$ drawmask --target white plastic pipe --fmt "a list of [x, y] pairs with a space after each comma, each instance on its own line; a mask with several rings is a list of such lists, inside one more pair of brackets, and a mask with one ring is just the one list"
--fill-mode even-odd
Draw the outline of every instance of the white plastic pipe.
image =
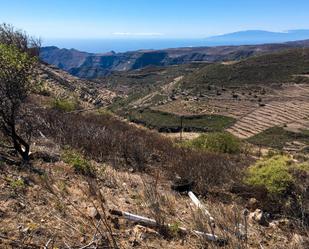
[[[153, 219], [133, 214], [128, 212], [117, 211], [113, 213], [115, 213], [120, 216], [121, 216], [126, 219], [132, 221], [142, 223], [149, 226], [156, 226], [157, 224], [157, 222]], [[213, 234], [206, 233], [199, 231], [193, 230], [192, 232], [199, 236], [203, 236], [204, 237], [208, 240], [213, 241], [218, 241], [220, 240], [219, 237]], [[183, 227], [179, 227], [179, 230], [185, 233], [189, 233], [191, 231]], [[168, 224], [167, 225], [168, 227], [172, 227], [172, 225]]]
[[204, 211], [205, 215], [208, 216], [208, 217], [212, 223], [214, 222], [214, 218], [212, 217], [210, 213], [203, 205], [191, 190], [190, 192], [189, 190], [188, 194], [193, 203], [195, 204], [197, 208], [203, 211]]

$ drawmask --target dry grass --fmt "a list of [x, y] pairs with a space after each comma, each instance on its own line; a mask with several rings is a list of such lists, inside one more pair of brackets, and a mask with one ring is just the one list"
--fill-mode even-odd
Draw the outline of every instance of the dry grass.
[[[0, 247], [27, 248], [40, 248], [50, 240], [49, 248], [65, 248], [67, 244], [72, 248], [79, 248], [94, 242], [102, 245], [97, 248], [116, 248], [116, 243], [119, 248], [154, 248], [182, 249], [205, 248], [219, 248], [218, 244], [210, 242], [192, 233], [185, 236], [179, 232], [179, 227], [212, 232], [205, 217], [197, 212], [187, 196], [178, 195], [170, 190], [170, 183], [158, 174], [154, 177], [146, 174], [118, 171], [107, 165], [96, 166], [105, 170], [97, 171], [95, 179], [76, 174], [71, 166], [62, 162], [54, 163], [45, 163], [41, 161], [34, 161], [35, 166], [46, 172], [44, 177], [27, 171], [23, 171], [4, 165], [1, 169], [0, 185], [2, 190], [0, 195], [1, 225], [0, 236], [6, 237], [0, 241]], [[228, 239], [229, 243], [221, 248], [246, 248], [245, 243], [232, 235], [239, 223], [244, 223], [242, 206], [223, 204], [213, 199], [205, 200], [201, 199], [215, 220], [216, 226], [214, 233]], [[250, 221], [248, 228], [248, 248], [261, 248], [260, 244], [265, 248], [298, 248], [290, 246], [290, 241], [294, 234], [305, 235], [297, 230], [292, 230], [286, 225], [262, 227]], [[160, 224], [171, 224], [169, 230], [151, 229], [111, 216], [106, 210], [113, 209], [129, 212], [158, 220]], [[8, 179], [17, 179], [18, 176], [24, 179], [25, 185], [22, 190], [10, 184]]]

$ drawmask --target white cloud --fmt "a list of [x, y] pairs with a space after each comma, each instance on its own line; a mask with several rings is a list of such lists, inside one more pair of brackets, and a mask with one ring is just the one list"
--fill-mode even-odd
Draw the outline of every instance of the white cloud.
[[140, 33], [124, 32], [116, 32], [112, 33], [112, 35], [121, 36], [162, 36], [165, 34], [161, 33], [149, 33], [151, 32], [144, 33]]

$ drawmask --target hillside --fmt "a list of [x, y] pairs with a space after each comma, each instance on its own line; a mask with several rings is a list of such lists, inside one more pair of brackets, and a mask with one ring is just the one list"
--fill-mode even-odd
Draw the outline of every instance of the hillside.
[[[30, 27], [29, 32], [51, 39], [44, 44], [79, 44], [88, 51], [98, 51], [110, 43], [112, 50], [107, 53], [90, 53], [52, 46], [41, 48], [41, 40], [7, 23], [0, 24], [0, 249], [309, 249], [309, 40], [259, 44], [265, 39], [278, 42], [297, 38], [309, 38], [309, 30], [297, 30], [281, 33], [252, 30], [210, 38], [225, 43], [224, 39], [230, 39], [229, 46], [191, 47], [192, 38], [237, 27], [268, 27], [273, 30], [283, 27], [305, 27], [309, 4], [279, 4], [266, 1], [243, 1], [239, 5], [233, 1], [179, 1], [175, 0], [119, 1], [40, 1], [32, 0], [0, 4], [7, 19]], [[128, 42], [139, 48], [156, 48], [117, 53], [114, 51], [127, 51]], [[257, 45], [231, 45], [245, 42], [257, 38]], [[177, 42], [190, 47], [168, 48], [167, 44], [173, 44]], [[168, 37], [190, 37], [186, 41]]]
[[[125, 89], [126, 96], [118, 98], [109, 108], [132, 121], [164, 132], [179, 132], [181, 128], [180, 116], [184, 116], [188, 118], [183, 125], [184, 131], [213, 131], [213, 124], [217, 122], [217, 130], [224, 130], [219, 127], [225, 127], [227, 131], [243, 139], [251, 138], [274, 127], [285, 127], [299, 133], [309, 128], [307, 120], [309, 116], [308, 110], [308, 80], [309, 56], [308, 49], [291, 49], [285, 51], [252, 57], [238, 62], [205, 64], [192, 64], [191, 68], [187, 65], [162, 68], [150, 68], [119, 74], [113, 74], [103, 79], [96, 81], [116, 91]], [[195, 124], [199, 116], [204, 120], [199, 126]], [[296, 135], [294, 141], [298, 141], [300, 136]], [[227, 118], [232, 121], [224, 123]], [[282, 147], [291, 148], [288, 144]], [[209, 117], [215, 117], [211, 122]], [[304, 143], [300, 148], [306, 146]]]
[[[80, 79], [54, 66], [39, 64], [37, 69], [38, 79], [23, 106], [29, 111], [28, 119], [34, 129], [29, 142], [31, 146], [30, 161], [22, 161], [5, 136], [1, 132], [0, 155], [0, 247], [21, 249], [56, 248], [161, 248], [179, 249], [212, 248], [292, 248], [303, 249], [308, 247], [309, 202], [308, 193], [308, 135], [305, 131], [297, 137], [294, 132], [286, 132], [279, 128], [266, 130], [276, 122], [303, 122], [303, 128], [307, 125], [305, 120], [309, 115], [308, 97], [309, 87], [304, 83], [288, 83], [277, 85], [254, 84], [243, 87], [241, 83], [236, 87], [211, 85], [206, 91], [196, 94], [188, 89], [182, 89], [183, 80], [217, 64], [194, 63], [162, 67], [147, 67], [127, 72], [114, 72], [109, 76], [93, 81]], [[273, 134], [281, 136], [274, 145], [282, 151], [276, 152], [269, 151], [265, 156], [258, 151], [258, 147], [274, 141]], [[299, 73], [303, 70], [302, 63], [297, 63], [300, 50], [295, 50], [290, 56], [294, 65], [288, 73]], [[287, 154], [283, 149], [287, 143], [294, 143], [298, 137], [304, 146], [299, 146], [301, 151]], [[204, 132], [201, 136], [184, 137], [182, 132]], [[181, 138], [169, 137], [165, 133], [180, 132]], [[239, 139], [251, 136], [251, 140]], [[307, 78], [306, 74], [296, 77]], [[260, 57], [245, 60], [250, 61]]]
[[273, 83], [298, 82], [297, 75], [306, 75], [309, 71], [309, 49], [299, 49], [293, 50], [294, 49], [280, 52], [257, 56], [252, 57], [241, 61], [229, 64], [215, 64], [207, 66], [184, 79], [183, 88], [195, 89], [197, 91], [201, 91], [206, 89], [210, 85], [224, 86], [265, 85]]
[[[306, 225], [302, 227], [299, 222], [307, 222], [306, 218], [302, 218], [298, 204], [307, 205], [306, 200], [298, 202], [294, 193], [287, 193], [289, 202], [284, 202], [286, 206], [274, 200], [264, 188], [243, 184], [241, 176], [246, 172], [247, 166], [254, 162], [254, 158], [246, 154], [213, 153], [182, 147], [174, 140], [165, 137], [156, 132], [152, 132], [121, 121], [115, 116], [101, 112], [71, 113], [46, 108], [36, 111], [37, 120], [35, 124], [37, 128], [32, 141], [31, 164], [26, 167], [19, 163], [19, 158], [7, 148], [0, 148], [0, 159], [5, 158], [0, 165], [1, 178], [0, 211], [1, 216], [0, 239], [0, 246], [4, 248], [63, 248], [67, 247], [76, 248], [142, 248], [153, 247], [157, 248], [190, 249], [209, 247], [216, 248], [263, 248], [271, 249], [275, 246], [304, 249], [308, 245]], [[302, 189], [306, 184], [301, 177], [307, 175], [306, 171], [295, 168], [295, 190], [302, 197]], [[197, 197], [204, 207], [198, 208], [194, 202]], [[146, 217], [146, 222], [139, 221], [141, 216]], [[288, 219], [289, 215], [295, 215], [295, 219]], [[139, 215], [137, 220], [131, 215]]]
[[43, 61], [56, 66], [67, 71], [76, 76], [83, 78], [97, 78], [107, 75], [113, 71], [126, 71], [134, 69], [139, 69], [148, 66], [163, 66], [184, 64], [192, 62], [210, 62], [231, 61], [246, 58], [254, 55], [272, 52], [289, 48], [300, 47], [309, 47], [309, 41], [299, 41], [280, 44], [251, 45], [249, 46], [232, 46], [210, 47], [182, 48], [159, 50], [140, 51], [121, 53], [116, 53], [112, 52], [107, 54], [93, 54], [82, 52], [72, 49], [61, 49], [54, 47], [48, 47], [42, 48], [40, 56]]
[[90, 81], [80, 79], [71, 75], [66, 72], [59, 69], [53, 66], [42, 64], [41, 63], [40, 68], [39, 76], [41, 83], [40, 87], [37, 89], [39, 93], [45, 92], [54, 98], [65, 99], [76, 98], [85, 106], [91, 107], [92, 106], [105, 106], [112, 103], [112, 99], [116, 97], [116, 93], [105, 88], [99, 86], [95, 83]]

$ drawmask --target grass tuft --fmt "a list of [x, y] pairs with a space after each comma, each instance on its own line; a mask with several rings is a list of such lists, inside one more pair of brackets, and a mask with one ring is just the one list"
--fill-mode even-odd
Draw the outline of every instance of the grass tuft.
[[74, 150], [69, 149], [65, 149], [64, 153], [62, 154], [62, 158], [65, 163], [69, 164], [73, 167], [75, 172], [79, 174], [89, 176], [93, 176], [94, 174], [94, 169], [91, 163], [82, 156], [81, 154]]

